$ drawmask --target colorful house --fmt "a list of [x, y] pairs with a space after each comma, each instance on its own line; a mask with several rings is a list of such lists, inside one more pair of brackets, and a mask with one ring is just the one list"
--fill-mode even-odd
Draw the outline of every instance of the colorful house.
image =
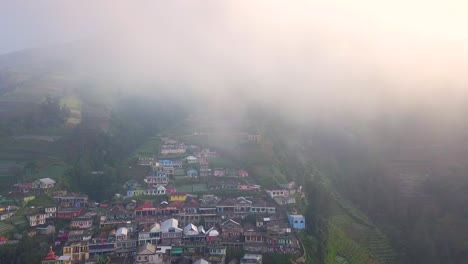
[[89, 243], [87, 242], [80, 242], [76, 243], [70, 243], [63, 247], [63, 255], [65, 256], [69, 256], [71, 261], [75, 263], [76, 262], [84, 262], [88, 260], [89, 260]]
[[166, 194], [172, 194], [177, 192], [176, 188], [175, 187], [171, 187], [167, 186], [165, 187], [166, 189]]
[[226, 175], [226, 170], [222, 168], [215, 168], [213, 171], [213, 175], [216, 177], [222, 177]]
[[247, 171], [245, 170], [239, 170], [238, 172], [238, 176], [241, 177], [248, 177], [249, 175]]
[[185, 193], [172, 193], [168, 195], [169, 197], [169, 201], [185, 201], [187, 198], [187, 194]]
[[195, 178], [198, 177], [198, 171], [194, 169], [189, 169], [186, 174], [187, 174], [187, 176]]
[[219, 239], [219, 235], [220, 235], [218, 231], [217, 231], [215, 227], [210, 228], [207, 232], [206, 230], [206, 240], [207, 242], [211, 242], [215, 241]]
[[288, 220], [291, 227], [291, 228], [296, 229], [305, 229], [305, 219], [303, 215], [294, 215], [288, 214]]
[[57, 218], [68, 219], [80, 216], [82, 214], [83, 210], [82, 208], [61, 208], [57, 213]]
[[88, 217], [80, 217], [72, 219], [70, 226], [73, 228], [86, 229], [91, 228], [93, 225], [93, 219]]

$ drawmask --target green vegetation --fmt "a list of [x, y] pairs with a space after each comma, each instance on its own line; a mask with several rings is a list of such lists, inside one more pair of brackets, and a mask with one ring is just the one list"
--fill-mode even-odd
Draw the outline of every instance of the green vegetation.
[[159, 152], [161, 142], [160, 137], [151, 137], [146, 141], [138, 147], [132, 156], [132, 158], [137, 158], [140, 156], [148, 156], [150, 157], [154, 155]]
[[25, 235], [17, 245], [2, 245], [0, 248], [0, 263], [30, 264], [35, 263], [40, 263], [43, 257], [49, 249], [49, 243], [52, 241], [48, 241], [45, 237], [38, 236], [31, 238]]
[[9, 233], [14, 230], [15, 227], [11, 225], [4, 222], [0, 222], [0, 236], [3, 236]]
[[36, 196], [35, 199], [32, 200], [27, 203], [27, 206], [32, 207], [30, 206], [37, 207], [48, 207], [57, 206], [57, 204], [55, 200], [49, 196], [47, 195], [38, 195], [40, 196]]

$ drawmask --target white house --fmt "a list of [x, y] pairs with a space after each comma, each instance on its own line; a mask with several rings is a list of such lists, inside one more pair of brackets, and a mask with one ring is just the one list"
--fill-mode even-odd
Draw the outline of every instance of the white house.
[[37, 214], [32, 214], [28, 216], [29, 225], [32, 227], [40, 225], [45, 224], [46, 221], [48, 217], [48, 214], [44, 213], [35, 213]]
[[185, 236], [192, 236], [197, 235], [199, 234], [198, 229], [195, 225], [191, 224], [188, 224], [185, 228], [184, 226], [184, 231], [183, 231]]
[[267, 194], [272, 198], [279, 197], [285, 197], [290, 195], [289, 190], [283, 189], [274, 189], [272, 190], [266, 190]]
[[117, 229], [116, 234], [115, 236], [117, 241], [126, 240], [128, 236], [128, 229], [124, 227], [119, 227], [121, 228]]
[[38, 189], [50, 189], [54, 187], [56, 182], [53, 180], [49, 178], [44, 178], [37, 180], [32, 183], [32, 187]]
[[193, 164], [198, 162], [198, 158], [194, 156], [189, 156], [184, 159], [188, 162], [186, 163]]
[[150, 228], [145, 228], [138, 233], [138, 241], [139, 245], [143, 245], [147, 243], [155, 244], [159, 244], [158, 243], [161, 237], [161, 228], [160, 224], [156, 223], [155, 223], [148, 227]]
[[93, 219], [88, 217], [77, 217], [79, 218], [72, 219], [70, 224], [72, 228], [77, 228], [84, 229], [91, 228], [93, 225]]

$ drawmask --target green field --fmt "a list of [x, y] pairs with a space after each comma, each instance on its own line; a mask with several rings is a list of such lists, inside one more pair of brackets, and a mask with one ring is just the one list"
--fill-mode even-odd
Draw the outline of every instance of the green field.
[[139, 156], [152, 156], [158, 154], [160, 149], [161, 139], [158, 137], [153, 137], [144, 143], [137, 149], [133, 153], [131, 158], [136, 158]]
[[176, 187], [176, 188], [178, 192], [184, 192], [188, 193], [199, 192], [204, 192], [208, 191], [207, 185], [205, 184], [200, 183], [198, 184], [183, 185]]
[[78, 97], [73, 96], [69, 96], [61, 99], [61, 104], [67, 107], [70, 111], [70, 116], [67, 121], [67, 125], [76, 125], [80, 123], [81, 123], [82, 112], [82, 108], [81, 101]]

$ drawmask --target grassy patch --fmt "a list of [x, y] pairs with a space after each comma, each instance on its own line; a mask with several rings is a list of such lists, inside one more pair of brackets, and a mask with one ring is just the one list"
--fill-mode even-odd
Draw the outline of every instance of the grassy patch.
[[181, 185], [177, 187], [176, 188], [178, 192], [194, 193], [197, 192], [204, 192], [208, 191], [207, 185], [202, 183], [196, 183], [198, 184], [182, 185]]
[[27, 203], [27, 206], [41, 207], [43, 206], [48, 207], [55, 206], [57, 205], [55, 201], [50, 197], [46, 195], [39, 195], [41, 196], [36, 196], [36, 198], [32, 200]]
[[144, 143], [138, 148], [137, 148], [132, 156], [134, 157], [143, 156], [151, 156], [155, 155], [159, 152], [161, 141], [159, 137], [151, 137], [149, 140]]

